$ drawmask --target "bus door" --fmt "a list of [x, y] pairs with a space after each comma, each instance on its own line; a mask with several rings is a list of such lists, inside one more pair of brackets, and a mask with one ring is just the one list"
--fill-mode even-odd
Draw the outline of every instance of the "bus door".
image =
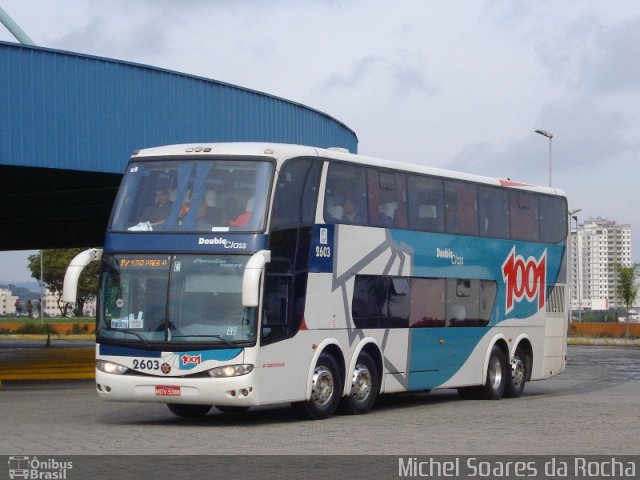
[[[304, 396], [309, 363], [302, 358], [296, 347], [297, 343], [292, 340], [299, 328], [302, 313], [301, 308], [295, 305], [295, 284], [290, 262], [285, 259], [272, 258], [271, 262], [267, 265], [261, 314], [260, 352], [259, 358], [260, 376], [260, 402], [276, 401], [301, 400]], [[312, 355], [311, 348], [307, 354]]]

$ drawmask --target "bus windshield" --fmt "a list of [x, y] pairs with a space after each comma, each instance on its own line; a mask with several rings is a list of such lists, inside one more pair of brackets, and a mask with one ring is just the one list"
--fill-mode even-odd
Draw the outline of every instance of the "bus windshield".
[[134, 342], [174, 344], [199, 342], [224, 345], [253, 342], [256, 336], [256, 315], [254, 309], [243, 308], [241, 300], [242, 277], [248, 256], [230, 255], [108, 255], [104, 259], [101, 281], [101, 298], [98, 316], [98, 336], [103, 339], [126, 340]]
[[132, 162], [129, 166], [116, 202], [110, 230], [115, 231], [209, 232], [242, 231], [262, 231], [264, 227], [266, 209], [273, 168], [269, 161], [235, 160], [182, 160], [159, 160]]

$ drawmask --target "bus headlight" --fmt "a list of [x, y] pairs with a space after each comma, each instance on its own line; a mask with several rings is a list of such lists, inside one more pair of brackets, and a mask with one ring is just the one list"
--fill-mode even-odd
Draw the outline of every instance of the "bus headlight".
[[249, 373], [254, 369], [253, 365], [249, 364], [239, 364], [235, 365], [230, 365], [218, 367], [212, 369], [208, 371], [209, 375], [213, 377], [220, 378], [224, 378], [245, 375]]
[[103, 360], [96, 360], [96, 368], [101, 371], [106, 373], [113, 374], [121, 375], [127, 372], [128, 368], [118, 364], [109, 361]]

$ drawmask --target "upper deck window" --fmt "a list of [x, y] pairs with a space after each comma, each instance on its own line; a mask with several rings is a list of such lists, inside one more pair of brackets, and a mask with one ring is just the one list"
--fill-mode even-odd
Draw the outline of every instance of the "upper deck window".
[[281, 228], [302, 225], [312, 225], [314, 221], [318, 187], [322, 166], [320, 161], [308, 158], [295, 158], [287, 161], [280, 170], [273, 206], [271, 223], [273, 228]]
[[512, 238], [516, 240], [533, 241], [539, 241], [539, 220], [537, 196], [533, 193], [516, 191], [510, 191], [511, 230]]
[[396, 228], [428, 232], [532, 242], [555, 243], [564, 242], [567, 234], [567, 206], [565, 197], [466, 180], [367, 166], [332, 161], [329, 166], [326, 181], [323, 216], [326, 223], [361, 225], [373, 227]]
[[479, 186], [479, 208], [480, 234], [481, 236], [497, 238], [509, 238], [510, 234], [509, 225], [509, 192], [505, 189], [488, 186]]
[[237, 160], [190, 160], [156, 161], [152, 160], [131, 163], [119, 192], [110, 229], [114, 231], [210, 232], [237, 231], [259, 231], [264, 229], [269, 190], [273, 168], [269, 161]]
[[477, 210], [477, 189], [476, 185], [466, 182], [447, 180], [445, 183], [445, 223], [447, 232], [450, 233], [464, 235], [477, 235], [478, 231]]
[[369, 221], [368, 217], [366, 179], [366, 171], [364, 167], [333, 162], [329, 168], [326, 187], [324, 205], [324, 218], [327, 223], [341, 223], [367, 225]]

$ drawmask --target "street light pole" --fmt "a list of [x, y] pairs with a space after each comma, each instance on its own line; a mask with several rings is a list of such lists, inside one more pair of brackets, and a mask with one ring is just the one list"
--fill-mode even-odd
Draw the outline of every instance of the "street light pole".
[[576, 261], [576, 286], [578, 301], [578, 321], [580, 324], [582, 320], [581, 309], [581, 290], [580, 267], [581, 260], [580, 257], [580, 253], [581, 249], [579, 244], [578, 223], [578, 218], [577, 213], [581, 211], [581, 209], [575, 209], [568, 212], [571, 218], [575, 220], [576, 230], [575, 229]]
[[537, 133], [546, 137], [549, 139], [549, 147], [548, 162], [549, 166], [548, 167], [549, 185], [551, 188], [552, 184], [552, 142], [553, 134], [548, 132], [544, 130], [535, 130], [535, 133]]

